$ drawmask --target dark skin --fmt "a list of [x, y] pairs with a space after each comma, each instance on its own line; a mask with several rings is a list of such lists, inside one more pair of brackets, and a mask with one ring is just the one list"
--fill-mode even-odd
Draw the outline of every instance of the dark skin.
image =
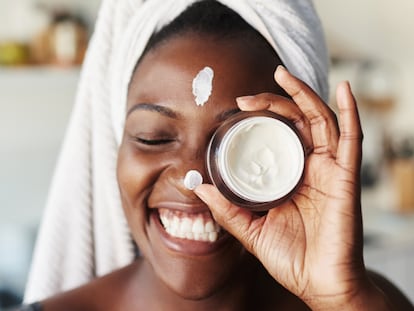
[[[362, 257], [362, 230], [359, 200], [359, 176], [361, 133], [355, 103], [347, 83], [341, 84], [338, 89], [338, 104], [340, 111], [340, 128], [332, 111], [303, 83], [281, 68], [275, 69], [281, 62], [273, 52], [257, 43], [240, 39], [224, 41], [205, 35], [186, 34], [171, 39], [151, 50], [143, 57], [135, 72], [130, 86], [124, 136], [119, 151], [117, 172], [123, 207], [132, 234], [143, 256], [130, 265], [79, 288], [44, 301], [44, 310], [311, 310], [393, 310], [412, 310], [409, 304], [395, 288], [381, 278], [373, 276], [364, 269]], [[309, 154], [304, 184], [292, 199], [261, 217], [232, 205], [211, 185], [201, 185], [194, 192], [183, 187], [183, 178], [189, 169], [198, 169], [208, 181], [204, 166], [204, 157], [209, 138], [224, 118], [240, 110], [270, 110], [285, 116], [295, 124], [302, 136]], [[170, 236], [164, 229], [158, 218], [159, 209], [166, 209], [192, 216], [211, 212], [224, 229], [213, 243]], [[205, 65], [214, 69], [213, 92], [205, 106], [196, 106], [191, 88], [192, 79]], [[234, 99], [247, 94], [260, 94], [250, 98]], [[387, 289], [387, 296], [380, 289]]]

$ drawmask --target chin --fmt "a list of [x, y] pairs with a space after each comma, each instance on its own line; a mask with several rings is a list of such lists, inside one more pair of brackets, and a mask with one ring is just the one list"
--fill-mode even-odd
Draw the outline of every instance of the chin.
[[176, 265], [169, 275], [163, 275], [162, 278], [163, 283], [174, 293], [178, 296], [186, 300], [190, 300], [197, 301], [209, 298], [215, 295], [230, 285], [234, 280], [234, 271], [229, 267], [227, 267], [226, 271], [218, 271], [217, 267], [212, 267], [212, 269], [206, 269], [205, 265], [202, 272], [199, 268], [194, 270], [187, 266], [180, 270]]
[[244, 270], [243, 263], [248, 255], [241, 245], [235, 243], [220, 256], [202, 257], [197, 256], [184, 258], [180, 256], [163, 257], [167, 260], [160, 260], [159, 256], [157, 260], [151, 262], [156, 276], [164, 284], [166, 288], [176, 296], [186, 300], [190, 300], [197, 301], [210, 298], [226, 290], [226, 288], [234, 288], [234, 283], [239, 281], [243, 274], [239, 272]]

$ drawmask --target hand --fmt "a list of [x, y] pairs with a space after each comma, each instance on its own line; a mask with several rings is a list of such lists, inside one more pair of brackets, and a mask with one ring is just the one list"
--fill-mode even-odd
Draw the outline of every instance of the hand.
[[274, 279], [312, 307], [338, 307], [338, 303], [348, 303], [360, 294], [365, 292], [369, 285], [363, 262], [362, 249], [362, 222], [360, 202], [360, 169], [362, 149], [362, 133], [356, 104], [348, 83], [344, 82], [338, 86], [336, 95], [339, 112], [339, 127], [334, 113], [307, 85], [287, 72], [283, 67], [279, 66], [275, 73], [275, 80], [291, 97], [294, 101], [272, 94], [261, 94], [238, 99], [240, 110], [260, 110], [267, 109], [289, 118], [301, 132], [308, 154], [303, 183], [290, 200], [272, 209], [265, 215], [260, 217], [250, 211], [233, 205], [224, 198], [214, 186], [205, 184], [201, 185], [195, 189], [196, 194], [209, 206], [217, 222], [233, 235], [253, 254], [259, 259]]

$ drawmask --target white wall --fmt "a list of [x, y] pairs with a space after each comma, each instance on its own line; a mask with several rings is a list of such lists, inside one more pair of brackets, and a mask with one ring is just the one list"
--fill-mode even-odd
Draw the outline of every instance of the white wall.
[[315, 6], [320, 16], [326, 30], [329, 44], [332, 52], [337, 55], [352, 56], [362, 56], [393, 60], [402, 58], [405, 59], [411, 59], [414, 51], [414, 43], [411, 39], [414, 25], [413, 15], [414, 9], [414, 2], [411, 0], [400, 0], [396, 1], [382, 0], [349, 0], [345, 1], [339, 0], [314, 0]]
[[[389, 113], [387, 126], [392, 134], [409, 133], [414, 136], [414, 126], [411, 119], [414, 114], [414, 93], [412, 89], [414, 82], [414, 41], [413, 37], [414, 23], [413, 13], [414, 9], [414, 1], [408, 0], [391, 1], [387, 0], [314, 0], [315, 6], [320, 15], [326, 33], [328, 45], [331, 53], [337, 57], [359, 60], [369, 59], [382, 62], [394, 70], [395, 91], [397, 101], [395, 109]], [[353, 80], [353, 76], [343, 76], [343, 78]]]
[[58, 153], [72, 107], [78, 78], [78, 70], [36, 69], [9, 69], [0, 68], [0, 122], [1, 126], [0, 137], [0, 287], [5, 286], [14, 288], [19, 294], [24, 287], [37, 227], [40, 221], [45, 204], [48, 190]]
[[1, 146], [0, 161], [1, 173], [0, 181], [1, 185], [0, 190], [0, 224], [5, 223], [36, 224], [39, 218], [45, 202], [45, 191], [48, 187], [58, 151], [74, 99], [78, 76], [78, 69], [63, 70], [53, 69], [2, 69], [0, 71], [0, 122], [1, 126], [0, 137]]

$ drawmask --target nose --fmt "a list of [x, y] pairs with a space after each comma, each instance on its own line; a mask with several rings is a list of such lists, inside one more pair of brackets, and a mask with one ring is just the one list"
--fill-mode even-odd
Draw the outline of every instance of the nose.
[[[197, 179], [201, 177], [201, 178], [204, 183], [210, 180], [207, 173], [206, 166], [206, 156], [207, 144], [200, 144], [195, 147], [191, 148], [183, 148], [180, 150], [180, 154], [178, 163], [176, 163], [175, 172], [173, 177], [175, 185], [180, 192], [187, 195], [191, 192], [192, 193], [191, 185], [194, 181], [197, 182]], [[195, 173], [198, 172], [199, 174]]]

